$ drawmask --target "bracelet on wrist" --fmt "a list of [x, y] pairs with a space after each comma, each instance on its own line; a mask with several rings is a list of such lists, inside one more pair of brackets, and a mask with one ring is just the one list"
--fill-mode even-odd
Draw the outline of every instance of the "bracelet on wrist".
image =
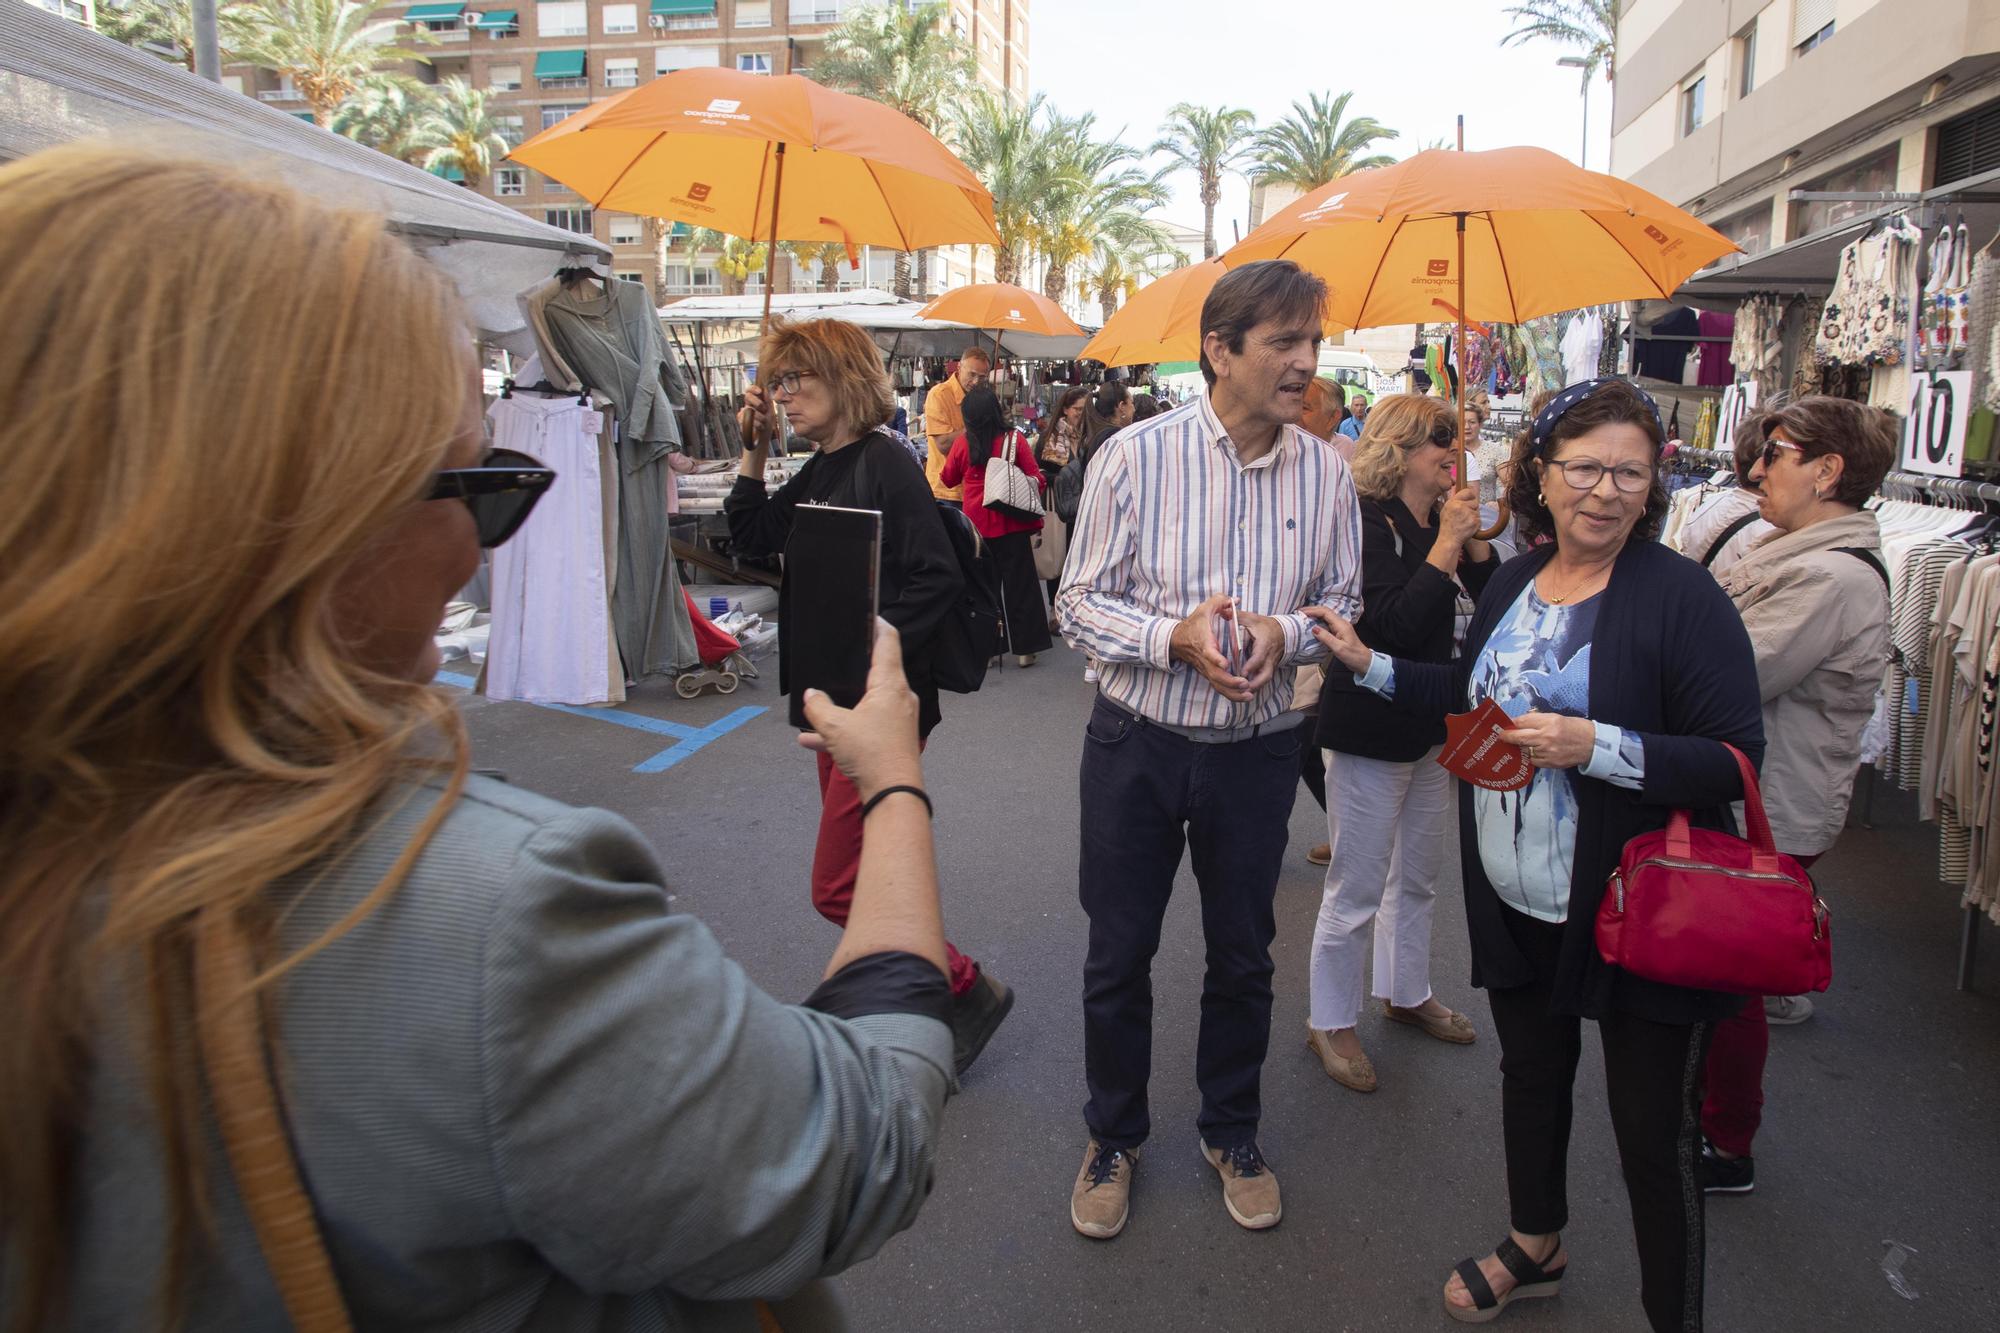
[[877, 792], [864, 803], [861, 810], [862, 818], [866, 819], [882, 801], [888, 797], [899, 793], [914, 796], [924, 804], [928, 817], [934, 818], [934, 808], [930, 798], [922, 788], [916, 786], [899, 784], [886, 787]]

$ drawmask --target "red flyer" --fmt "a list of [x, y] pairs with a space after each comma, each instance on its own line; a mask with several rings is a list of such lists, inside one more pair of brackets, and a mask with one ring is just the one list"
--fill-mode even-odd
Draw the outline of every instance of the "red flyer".
[[1447, 716], [1447, 738], [1437, 761], [1452, 774], [1481, 788], [1499, 791], [1514, 791], [1529, 784], [1534, 768], [1520, 748], [1500, 740], [1502, 732], [1514, 729], [1506, 713], [1489, 698], [1469, 713]]

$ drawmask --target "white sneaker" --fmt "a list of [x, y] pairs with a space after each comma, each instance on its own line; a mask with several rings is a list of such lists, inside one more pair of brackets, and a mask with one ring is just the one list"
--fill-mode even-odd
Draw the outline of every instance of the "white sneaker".
[[1773, 1025], [1792, 1025], [1804, 1022], [1811, 1017], [1814, 1008], [1809, 997], [1802, 996], [1768, 996], [1763, 1000], [1767, 1023]]
[[1083, 678], [1086, 683], [1096, 684], [1099, 679], [1099, 673], [1095, 667], [1086, 667], [1083, 674]]

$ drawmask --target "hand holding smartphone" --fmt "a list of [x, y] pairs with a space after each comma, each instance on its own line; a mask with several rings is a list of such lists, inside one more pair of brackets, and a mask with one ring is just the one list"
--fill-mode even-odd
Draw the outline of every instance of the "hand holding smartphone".
[[786, 638], [786, 675], [792, 724], [802, 730], [811, 728], [804, 714], [804, 693], [808, 688], [821, 690], [837, 705], [852, 709], [865, 692], [873, 653], [878, 597], [882, 517], [879, 511], [808, 504], [797, 508], [785, 557], [787, 596], [785, 614], [792, 626]]

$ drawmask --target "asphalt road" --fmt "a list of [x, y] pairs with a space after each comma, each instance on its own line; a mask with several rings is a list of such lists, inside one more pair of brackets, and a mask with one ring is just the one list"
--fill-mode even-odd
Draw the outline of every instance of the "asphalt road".
[[[1192, 878], [1184, 870], [1155, 967], [1154, 1137], [1142, 1152], [1129, 1228], [1113, 1242], [1086, 1241], [1068, 1225], [1067, 1195], [1083, 1149], [1080, 996], [1086, 922], [1076, 902], [1076, 767], [1090, 692], [1075, 656], [1061, 646], [1030, 670], [1008, 669], [974, 697], [945, 696], [946, 719], [927, 752], [949, 936], [1018, 992], [1016, 1009], [947, 1109], [935, 1192], [914, 1228], [836, 1284], [854, 1328], [910, 1330], [1441, 1329], [1440, 1287], [1457, 1259], [1489, 1251], [1507, 1220], [1498, 1138], [1498, 1050], [1482, 997], [1471, 991], [1455, 856], [1435, 916], [1433, 973], [1440, 998], [1472, 1015], [1482, 1038], [1458, 1048], [1367, 1016], [1360, 1030], [1383, 1084], [1366, 1098], [1332, 1083], [1305, 1048], [1307, 954], [1322, 881], [1302, 853], [1326, 835], [1318, 806], [1300, 789], [1278, 901], [1277, 998], [1260, 1143], [1284, 1187], [1285, 1221], [1271, 1232], [1245, 1233], [1223, 1211], [1217, 1177], [1198, 1154], [1193, 1059], [1203, 954]], [[1711, 1329], [1994, 1329], [2000, 1315], [2000, 930], [1986, 925], [1986, 967], [1973, 994], [1954, 991], [1960, 916], [1954, 892], [1935, 881], [1936, 838], [1904, 794], [1878, 786], [1871, 829], [1852, 827], [1818, 871], [1834, 913], [1837, 981], [1808, 1024], [1773, 1030], [1757, 1193], [1710, 1204], [1707, 1314]], [[749, 707], [769, 710], [703, 741], [576, 712], [466, 699], [478, 764], [559, 799], [618, 810], [654, 840], [681, 908], [703, 917], [758, 982], [779, 996], [802, 997], [816, 984], [836, 937], [809, 905], [806, 879], [818, 810], [813, 765], [787, 728], [773, 662], [737, 695], [681, 701], [658, 682], [639, 689], [621, 712], [700, 731]], [[1570, 1275], [1560, 1299], [1513, 1307], [1501, 1328], [1643, 1330], [1626, 1202], [1604, 1104], [1601, 1055], [1587, 1033], [1571, 1162]], [[1889, 1241], [1903, 1246], [1899, 1293], [1883, 1267]]]

